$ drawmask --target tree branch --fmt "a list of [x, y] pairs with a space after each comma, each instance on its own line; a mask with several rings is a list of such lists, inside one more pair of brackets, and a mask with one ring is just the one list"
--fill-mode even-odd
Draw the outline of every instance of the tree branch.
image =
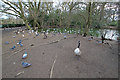
[[40, 10], [40, 6], [41, 2], [40, 1], [42, 0], [39, 0], [38, 5], [38, 10]]
[[3, 0], [2, 0], [4, 3], [8, 5], [12, 8], [17, 12], [20, 14], [20, 12], [14, 7], [10, 4], [8, 3], [11, 1], [7, 2]]
[[20, 15], [10, 13], [5, 11], [0, 11], [0, 12], [9, 14], [15, 16], [22, 18], [19, 16]]

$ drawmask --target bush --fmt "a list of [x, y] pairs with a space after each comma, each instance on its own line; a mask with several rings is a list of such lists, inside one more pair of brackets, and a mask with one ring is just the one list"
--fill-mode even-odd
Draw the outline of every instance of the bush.
[[3, 23], [2, 28], [7, 28], [18, 27], [25, 26], [25, 24], [4, 24]]
[[117, 21], [114, 21], [108, 24], [110, 26], [117, 26]]

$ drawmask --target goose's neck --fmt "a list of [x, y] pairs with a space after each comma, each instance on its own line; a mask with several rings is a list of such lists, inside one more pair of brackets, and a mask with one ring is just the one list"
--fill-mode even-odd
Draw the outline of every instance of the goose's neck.
[[78, 43], [78, 49], [80, 47], [80, 43]]

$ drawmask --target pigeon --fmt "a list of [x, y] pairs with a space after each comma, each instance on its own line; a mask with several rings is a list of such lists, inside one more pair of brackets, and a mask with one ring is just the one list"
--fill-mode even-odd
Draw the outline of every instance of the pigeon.
[[39, 34], [36, 34], [37, 37]]
[[17, 47], [15, 45], [11, 48], [13, 50]]
[[26, 68], [27, 67], [31, 66], [32, 65], [26, 62], [22, 62], [22, 67]]
[[64, 37], [65, 40], [67, 38], [65, 34]]
[[35, 30], [32, 30], [32, 34], [34, 31]]
[[22, 59], [25, 59], [27, 56], [27, 52], [25, 51], [24, 55], [23, 53]]
[[87, 39], [89, 40], [87, 41], [92, 41], [93, 39], [93, 37], [91, 37]]
[[22, 40], [19, 40], [19, 44], [21, 44]]
[[20, 43], [20, 46], [23, 47], [23, 44]]
[[16, 36], [13, 36], [14, 39]]
[[102, 44], [102, 41], [98, 41], [99, 44]]
[[17, 44], [19, 44], [18, 42]]
[[7, 42], [6, 40], [5, 44], [9, 44], [8, 40]]

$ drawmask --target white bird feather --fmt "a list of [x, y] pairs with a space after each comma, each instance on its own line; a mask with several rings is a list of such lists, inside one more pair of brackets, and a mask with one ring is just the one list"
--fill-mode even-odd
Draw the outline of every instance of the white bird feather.
[[74, 51], [75, 54], [77, 55], [81, 55], [81, 52], [79, 48], [76, 48]]
[[24, 33], [22, 36], [24, 37]]
[[74, 51], [75, 54], [80, 56], [81, 54], [81, 52], [79, 48], [80, 46], [80, 41], [78, 41], [78, 46]]

